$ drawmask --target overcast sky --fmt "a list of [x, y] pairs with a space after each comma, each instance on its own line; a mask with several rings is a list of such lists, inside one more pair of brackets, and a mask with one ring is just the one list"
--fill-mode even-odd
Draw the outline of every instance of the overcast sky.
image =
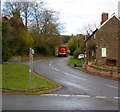
[[109, 18], [114, 12], [117, 16], [118, 14], [118, 4], [119, 0], [43, 0], [46, 2], [47, 6], [48, 7], [54, 10], [59, 12], [60, 13], [59, 15], [60, 23], [62, 23], [64, 27], [65, 28], [63, 33], [62, 34], [70, 35], [72, 34], [77, 35], [75, 34], [85, 33], [85, 27], [89, 25], [89, 24], [93, 25], [96, 24], [98, 26], [101, 21], [101, 15], [104, 11], [105, 12], [109, 13]]

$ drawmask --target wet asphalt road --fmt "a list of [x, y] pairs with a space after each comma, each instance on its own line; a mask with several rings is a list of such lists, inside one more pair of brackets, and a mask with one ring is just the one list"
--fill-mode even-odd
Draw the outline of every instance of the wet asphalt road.
[[119, 90], [118, 85], [118, 81], [116, 81], [104, 78], [80, 71], [76, 69], [74, 69], [67, 65], [67, 62], [69, 58], [64, 58], [60, 57], [60, 58], [51, 59], [47, 60], [43, 60], [35, 61], [34, 64], [34, 71], [39, 74], [64, 86], [62, 89], [51, 94], [41, 95], [3, 95], [3, 110], [118, 110], [118, 92]]

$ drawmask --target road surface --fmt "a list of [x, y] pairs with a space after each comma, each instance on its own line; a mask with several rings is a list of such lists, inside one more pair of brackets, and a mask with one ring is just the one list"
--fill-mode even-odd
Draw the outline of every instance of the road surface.
[[40, 95], [3, 95], [3, 110], [118, 110], [119, 103], [118, 102], [119, 99], [118, 94], [119, 89], [118, 86], [118, 81], [116, 81], [104, 78], [87, 73], [81, 71], [73, 68], [72, 68], [66, 64], [69, 58], [65, 57], [66, 58], [60, 57], [59, 58], [44, 60], [35, 61], [34, 64], [34, 71], [39, 74], [62, 85], [64, 87], [60, 90], [50, 94]]

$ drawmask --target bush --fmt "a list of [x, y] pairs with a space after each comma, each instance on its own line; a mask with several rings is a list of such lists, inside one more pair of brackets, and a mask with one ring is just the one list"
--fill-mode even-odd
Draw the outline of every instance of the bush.
[[50, 55], [54, 56], [55, 54], [55, 46], [53, 45], [49, 45], [49, 48], [50, 52], [49, 50]]
[[[96, 57], [96, 44], [93, 42], [92, 42], [88, 44], [86, 48], [87, 54], [87, 59], [90, 60], [97, 58]], [[94, 53], [94, 55], [91, 54]]]
[[75, 50], [73, 54], [76, 59], [81, 52], [81, 49], [79, 48]]
[[41, 54], [46, 55], [44, 56], [50, 55], [50, 50], [49, 46], [44, 44], [40, 44], [40, 45], [35, 47], [35, 51], [37, 54]]
[[96, 49], [96, 44], [92, 42], [88, 44], [86, 49], [88, 50], [86, 51], [91, 51]]
[[9, 48], [8, 47], [7, 43], [5, 42], [3, 42], [2, 46], [3, 44], [2, 49], [3, 47], [2, 52], [2, 61], [4, 62], [8, 61], [11, 57], [12, 56]]

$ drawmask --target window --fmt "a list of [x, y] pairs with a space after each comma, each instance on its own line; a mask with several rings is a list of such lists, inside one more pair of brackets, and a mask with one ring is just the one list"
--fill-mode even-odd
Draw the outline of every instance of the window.
[[106, 57], [106, 48], [102, 48], [102, 57]]

